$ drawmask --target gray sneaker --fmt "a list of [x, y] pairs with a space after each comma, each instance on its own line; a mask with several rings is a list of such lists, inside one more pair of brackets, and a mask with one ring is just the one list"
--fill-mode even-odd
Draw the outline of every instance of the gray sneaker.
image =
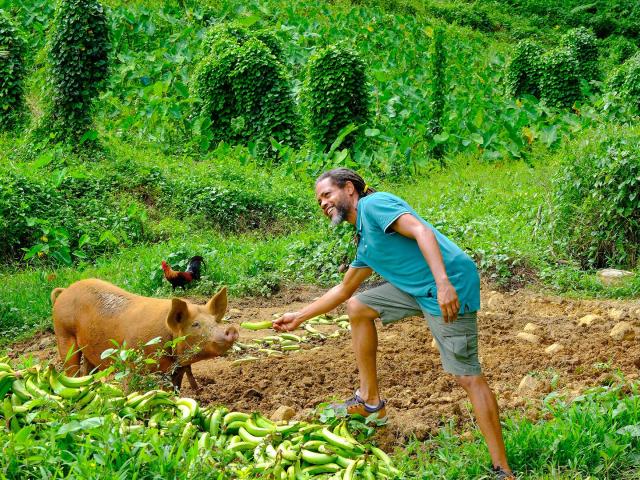
[[494, 476], [495, 480], [517, 480], [517, 478], [514, 473], [509, 473], [502, 468], [500, 467], [493, 467], [492, 471], [493, 471]]

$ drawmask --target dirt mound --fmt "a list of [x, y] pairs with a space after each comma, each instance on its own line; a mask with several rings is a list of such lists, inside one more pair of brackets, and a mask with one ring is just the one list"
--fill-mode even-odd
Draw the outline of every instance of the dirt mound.
[[[640, 302], [596, 301], [572, 300], [520, 291], [504, 294], [483, 289], [483, 310], [479, 313], [480, 357], [484, 371], [503, 409], [521, 409], [534, 416], [542, 398], [553, 389], [575, 396], [587, 387], [611, 382], [617, 371], [630, 378], [638, 378], [640, 370]], [[349, 332], [332, 325], [322, 325], [317, 328], [327, 333], [342, 331], [338, 336], [305, 344], [300, 351], [288, 352], [282, 357], [263, 357], [247, 364], [231, 365], [232, 361], [248, 354], [236, 352], [226, 357], [194, 364], [193, 371], [201, 386], [201, 392], [193, 392], [185, 381], [181, 395], [194, 397], [205, 404], [220, 403], [236, 410], [257, 410], [269, 414], [282, 405], [293, 407], [300, 418], [308, 415], [319, 403], [350, 396], [357, 385], [358, 379]], [[389, 425], [382, 433], [386, 444], [401, 443], [409, 434], [424, 438], [452, 419], [462, 427], [471, 419], [470, 405], [464, 392], [441, 368], [438, 350], [431, 346], [432, 338], [423, 319], [416, 317], [379, 329], [378, 371], [383, 396], [388, 400]], [[324, 291], [314, 287], [288, 290], [270, 299], [241, 299], [230, 302], [228, 321], [234, 323], [271, 319], [274, 314], [299, 308]], [[10, 353], [15, 356], [30, 352], [43, 359], [57, 359], [53, 334], [42, 334], [26, 343], [15, 345]], [[621, 321], [627, 321], [635, 330], [635, 337], [617, 340], [610, 336], [611, 328]], [[270, 331], [253, 332], [241, 330], [241, 342], [250, 344], [254, 338], [274, 334]], [[525, 375], [535, 378], [532, 388], [518, 388]], [[546, 353], [545, 349], [555, 343], [563, 345], [557, 353]], [[516, 336], [526, 328], [535, 338], [522, 339]], [[590, 322], [579, 322], [585, 315], [595, 315]]]

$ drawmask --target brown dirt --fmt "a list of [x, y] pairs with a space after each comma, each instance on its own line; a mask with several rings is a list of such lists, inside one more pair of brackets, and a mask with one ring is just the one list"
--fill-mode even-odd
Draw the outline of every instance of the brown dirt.
[[[483, 289], [483, 309], [479, 314], [480, 356], [486, 377], [497, 395], [501, 409], [519, 409], [534, 418], [544, 396], [553, 389], [575, 396], [588, 387], [611, 382], [618, 370], [630, 379], [638, 379], [640, 369], [640, 301], [610, 301], [578, 300], [546, 296], [522, 290], [504, 294]], [[181, 395], [194, 397], [203, 403], [222, 403], [235, 410], [257, 410], [269, 414], [282, 404], [294, 407], [298, 417], [307, 416], [318, 403], [351, 395], [357, 384], [357, 373], [348, 332], [344, 330], [341, 336], [305, 346], [302, 351], [288, 353], [282, 357], [266, 357], [250, 363], [232, 366], [231, 361], [248, 354], [239, 353], [195, 364], [192, 371], [202, 387], [200, 392], [193, 391], [185, 380]], [[438, 351], [431, 347], [432, 338], [423, 320], [416, 317], [379, 329], [378, 371], [383, 396], [388, 399], [389, 422], [381, 440], [386, 444], [402, 443], [409, 434], [424, 438], [452, 419], [462, 430], [471, 419], [470, 405], [464, 392], [441, 368]], [[298, 309], [324, 292], [316, 287], [301, 287], [286, 290], [269, 299], [248, 298], [231, 300], [227, 320], [233, 323], [271, 319], [274, 314]], [[42, 333], [28, 341], [13, 345], [10, 355], [19, 356], [29, 352], [42, 359], [58, 361], [53, 333]], [[635, 340], [615, 341], [609, 337], [610, 330], [619, 319], [630, 322], [636, 329]], [[520, 340], [515, 336], [529, 322], [540, 326], [540, 345], [533, 345]], [[528, 373], [541, 380], [541, 386], [534, 392], [518, 393], [520, 380]], [[578, 318], [591, 313], [599, 314], [603, 318], [589, 327], [578, 327]], [[242, 329], [241, 336], [242, 343], [252, 343], [252, 338], [273, 335], [273, 331], [252, 332]], [[555, 342], [563, 343], [564, 349], [555, 355], [547, 355], [543, 349]], [[337, 328], [331, 325], [320, 325], [317, 329], [329, 332]], [[612, 309], [620, 311], [617, 318]]]

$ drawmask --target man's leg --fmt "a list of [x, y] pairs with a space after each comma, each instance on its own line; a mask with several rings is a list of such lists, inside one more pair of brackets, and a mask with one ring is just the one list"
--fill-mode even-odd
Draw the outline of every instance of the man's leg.
[[494, 467], [500, 467], [507, 472], [511, 472], [508, 465], [499, 417], [499, 409], [495, 396], [488, 385], [483, 375], [463, 376], [455, 375], [456, 380], [465, 390], [469, 396], [478, 425], [485, 439]]
[[379, 316], [378, 312], [361, 302], [357, 298], [353, 297], [347, 303], [347, 313], [349, 317], [351, 328], [352, 344], [354, 351], [359, 374], [360, 383], [359, 396], [368, 404], [377, 406], [380, 402], [380, 398], [378, 385], [376, 359], [378, 340], [375, 319]]

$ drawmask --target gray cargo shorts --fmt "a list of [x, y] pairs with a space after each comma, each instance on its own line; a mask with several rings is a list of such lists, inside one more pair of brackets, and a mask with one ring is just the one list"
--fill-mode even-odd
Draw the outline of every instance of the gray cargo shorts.
[[389, 324], [407, 317], [423, 315], [440, 351], [441, 362], [445, 371], [454, 375], [481, 375], [481, 368], [478, 358], [478, 345], [477, 316], [476, 312], [467, 312], [461, 315], [453, 322], [445, 323], [441, 316], [435, 316], [426, 311], [421, 309], [414, 297], [400, 290], [388, 282], [379, 286], [360, 293], [354, 298], [378, 312], [383, 324]]

